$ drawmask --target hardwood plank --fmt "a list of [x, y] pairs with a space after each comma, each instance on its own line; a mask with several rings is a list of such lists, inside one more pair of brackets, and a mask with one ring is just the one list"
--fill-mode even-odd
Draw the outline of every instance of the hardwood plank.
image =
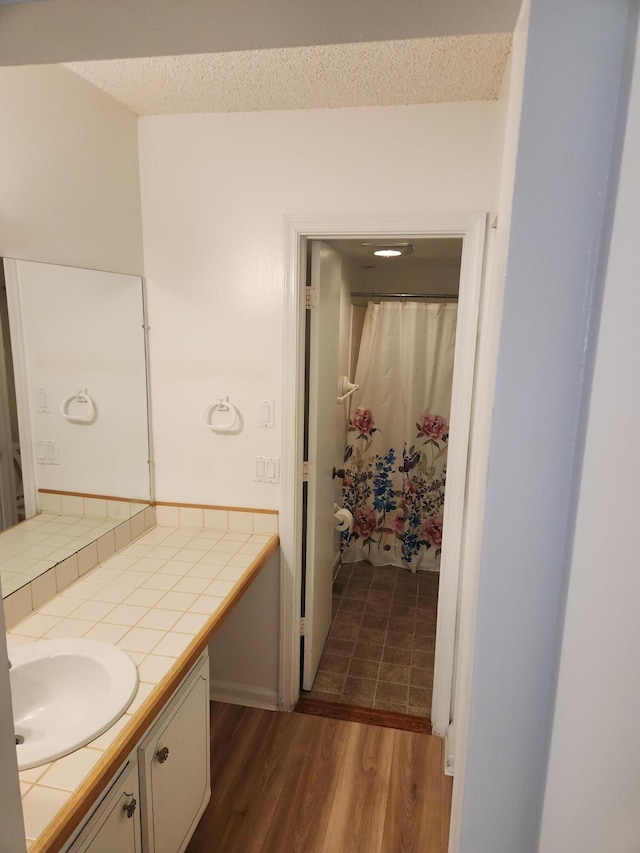
[[441, 853], [441, 832], [442, 790], [441, 785], [440, 742], [433, 737], [422, 737], [403, 732], [397, 732], [389, 784], [393, 795], [388, 797], [381, 853]]
[[323, 853], [337, 853], [341, 851], [352, 853], [373, 853], [380, 850], [384, 827], [385, 812], [389, 793], [389, 781], [393, 754], [394, 738], [398, 733], [394, 730], [351, 723], [334, 797], [334, 802], [323, 847]]
[[304, 748], [303, 760], [296, 766], [287, 768], [286, 780], [281, 792], [263, 848], [268, 853], [321, 853], [334, 799], [339, 770], [349, 733], [349, 725], [332, 719], [312, 719], [302, 717], [301, 731]]

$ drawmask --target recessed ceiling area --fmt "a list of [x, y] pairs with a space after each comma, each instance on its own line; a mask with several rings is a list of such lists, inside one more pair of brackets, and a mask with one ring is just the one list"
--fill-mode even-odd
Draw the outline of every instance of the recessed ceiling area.
[[459, 267], [461, 262], [462, 238], [426, 238], [394, 237], [388, 239], [390, 244], [397, 242], [410, 242], [414, 248], [413, 253], [394, 258], [385, 259], [374, 256], [374, 247], [362, 245], [367, 242], [385, 243], [381, 237], [369, 241], [364, 238], [354, 239], [325, 240], [326, 243], [354, 265], [361, 268], [379, 267], [387, 269], [430, 268]]
[[478, 100], [495, 100], [498, 96], [511, 45], [511, 34], [501, 33], [392, 41], [115, 60], [67, 63], [66, 67], [104, 91], [137, 115], [303, 109], [403, 105]]

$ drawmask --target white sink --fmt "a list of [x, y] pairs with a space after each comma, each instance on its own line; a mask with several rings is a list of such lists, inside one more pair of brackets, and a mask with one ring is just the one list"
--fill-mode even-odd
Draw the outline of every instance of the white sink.
[[12, 647], [9, 654], [12, 666], [10, 672], [13, 712], [19, 770], [28, 769], [61, 757], [86, 744], [104, 732], [126, 711], [136, 692], [138, 677], [136, 666], [125, 652], [108, 643], [79, 638], [38, 641]]

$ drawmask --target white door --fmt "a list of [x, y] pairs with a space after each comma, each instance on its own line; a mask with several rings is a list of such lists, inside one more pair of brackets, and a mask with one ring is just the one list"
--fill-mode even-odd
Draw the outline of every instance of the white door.
[[303, 689], [311, 690], [332, 620], [332, 569], [337, 553], [337, 537], [334, 531], [333, 507], [336, 497], [336, 481], [332, 477], [333, 467], [340, 467], [342, 460], [339, 455], [336, 429], [339, 361], [341, 265], [340, 255], [320, 241], [311, 241], [311, 280], [313, 293], [310, 326], [308, 409], [308, 448], [309, 474], [307, 495], [305, 609], [306, 627], [304, 640]]

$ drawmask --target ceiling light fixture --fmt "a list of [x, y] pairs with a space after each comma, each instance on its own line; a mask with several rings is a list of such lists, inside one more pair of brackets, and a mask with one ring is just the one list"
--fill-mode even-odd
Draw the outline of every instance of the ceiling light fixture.
[[362, 245], [373, 249], [373, 254], [379, 257], [390, 258], [408, 255], [414, 253], [414, 245], [408, 242], [365, 242]]

